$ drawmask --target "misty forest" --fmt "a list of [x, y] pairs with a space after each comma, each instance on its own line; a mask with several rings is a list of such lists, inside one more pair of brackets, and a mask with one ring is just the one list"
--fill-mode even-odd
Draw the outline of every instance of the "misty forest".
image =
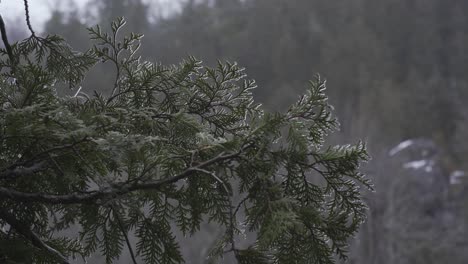
[[78, 9], [77, 1], [50, 5], [50, 14], [44, 24], [34, 25], [28, 1], [18, 1], [24, 11], [13, 15], [1, 13], [0, 78], [0, 263], [201, 263], [242, 263], [459, 264], [468, 263], [468, 193], [467, 165], [468, 103], [468, 1], [458, 0], [181, 0], [167, 13], [163, 2], [136, 0], [95, 0]]

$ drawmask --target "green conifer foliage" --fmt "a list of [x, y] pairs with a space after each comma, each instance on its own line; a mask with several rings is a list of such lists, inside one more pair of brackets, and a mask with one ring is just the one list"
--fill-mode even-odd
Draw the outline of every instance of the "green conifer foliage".
[[[206, 67], [192, 56], [178, 65], [165, 66], [142, 60], [136, 55], [142, 36], [137, 34], [121, 37], [118, 33], [125, 23], [121, 18], [112, 23], [111, 33], [104, 33], [99, 26], [88, 29], [95, 45], [85, 53], [74, 52], [60, 36], [41, 37], [34, 35], [11, 46], [11, 52], [0, 49], [0, 243], [15, 249], [6, 250], [0, 245], [0, 259], [5, 262], [66, 263], [77, 257], [86, 257], [95, 252], [100, 252], [109, 264], [118, 259], [124, 248], [128, 248], [135, 263], [184, 263], [174, 232], [174, 227], [189, 235], [198, 231], [203, 221], [216, 222], [226, 230], [211, 252], [209, 261], [220, 264], [226, 252], [233, 253], [239, 263], [334, 263], [335, 257], [346, 258], [347, 241], [358, 229], [365, 217], [366, 207], [361, 198], [360, 187], [371, 188], [370, 182], [359, 172], [359, 165], [369, 157], [362, 142], [352, 146], [324, 147], [324, 137], [338, 127], [325, 96], [325, 82], [318, 77], [309, 83], [306, 93], [284, 113], [267, 113], [251, 98], [255, 82], [246, 78], [244, 71], [234, 63], [221, 62], [214, 68]], [[113, 88], [94, 87], [95, 94], [83, 94], [79, 85], [91, 67], [98, 63], [109, 63], [115, 65]], [[240, 234], [247, 231], [257, 232], [257, 241], [249, 247], [239, 247]], [[75, 238], [61, 237], [61, 231], [75, 227], [80, 231]], [[59, 97], [56, 89], [63, 89], [65, 83], [73, 92], [73, 96]], [[137, 244], [129, 243], [130, 233], [136, 237]], [[107, 95], [98, 90], [112, 90]]]

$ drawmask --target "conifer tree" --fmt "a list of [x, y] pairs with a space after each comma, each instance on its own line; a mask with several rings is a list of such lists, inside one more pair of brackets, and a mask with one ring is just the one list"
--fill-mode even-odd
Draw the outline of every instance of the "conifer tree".
[[[359, 165], [368, 158], [364, 144], [330, 147], [324, 146], [324, 137], [338, 127], [325, 94], [325, 81], [317, 77], [310, 82], [305, 94], [284, 113], [266, 113], [251, 95], [256, 83], [246, 78], [245, 71], [234, 63], [220, 62], [213, 68], [203, 66], [200, 60], [190, 57], [178, 65], [166, 66], [141, 60], [137, 54], [142, 36], [138, 34], [120, 36], [118, 32], [126, 24], [122, 18], [111, 23], [111, 32], [107, 33], [97, 26], [88, 29], [95, 44], [85, 53], [76, 52], [58, 35], [42, 37], [35, 34], [27, 20], [32, 35], [19, 43], [9, 44], [4, 23], [0, 18], [4, 48], [0, 52], [0, 263], [69, 263], [73, 258], [82, 257], [98, 252], [105, 256], [106, 263], [112, 263], [118, 259], [124, 248], [128, 248], [134, 263], [184, 263], [173, 228], [190, 235], [198, 231], [203, 220], [223, 226], [224, 234], [210, 252], [210, 263], [222, 263], [224, 254], [233, 254], [239, 263], [334, 263], [337, 256], [346, 259], [347, 241], [358, 229], [365, 217], [366, 207], [361, 198], [360, 187], [371, 188], [370, 183], [359, 170]], [[94, 94], [83, 93], [79, 84], [96, 63], [109, 63], [115, 65], [115, 80], [108, 94], [99, 93], [100, 87], [94, 87]], [[238, 246], [243, 232], [256, 232], [257, 240], [249, 247]], [[76, 237], [64, 237], [62, 232], [73, 227], [79, 230]], [[73, 96], [57, 96], [58, 89], [71, 89]], [[136, 237], [138, 243], [132, 244], [129, 239], [130, 234]]]

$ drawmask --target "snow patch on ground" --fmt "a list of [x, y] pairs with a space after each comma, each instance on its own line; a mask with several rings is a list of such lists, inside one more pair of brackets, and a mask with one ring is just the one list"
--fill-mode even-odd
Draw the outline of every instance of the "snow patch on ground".
[[414, 141], [412, 140], [406, 140], [400, 143], [389, 151], [389, 155], [392, 156], [414, 144]]
[[449, 178], [450, 180], [450, 184], [454, 185], [456, 184], [460, 184], [462, 182], [462, 178], [465, 177], [465, 172], [460, 170], [456, 170], [451, 173]]

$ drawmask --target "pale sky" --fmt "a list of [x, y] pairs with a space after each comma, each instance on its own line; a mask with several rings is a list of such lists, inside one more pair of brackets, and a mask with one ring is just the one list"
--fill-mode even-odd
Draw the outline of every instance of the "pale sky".
[[[33, 25], [39, 25], [41, 28], [43, 24], [50, 16], [50, 14], [53, 9], [66, 9], [66, 5], [73, 1], [77, 6], [82, 8], [90, 0], [59, 1], [57, 0], [28, 0], [29, 6], [31, 21]], [[24, 16], [24, 0], [0, 0], [0, 14], [8, 20], [11, 20], [19, 16]]]
[[[50, 16], [52, 10], [56, 9], [65, 10], [76, 7], [83, 8], [86, 4], [93, 0], [28, 0], [31, 20], [33, 27], [40, 31], [44, 23]], [[0, 14], [8, 21], [25, 21], [23, 20], [16, 20], [13, 18], [24, 16], [24, 0], [0, 0]], [[177, 3], [181, 0], [148, 0], [143, 2], [145, 2], [153, 5], [158, 4], [158, 9], [164, 8], [161, 13], [166, 13], [178, 7]]]

